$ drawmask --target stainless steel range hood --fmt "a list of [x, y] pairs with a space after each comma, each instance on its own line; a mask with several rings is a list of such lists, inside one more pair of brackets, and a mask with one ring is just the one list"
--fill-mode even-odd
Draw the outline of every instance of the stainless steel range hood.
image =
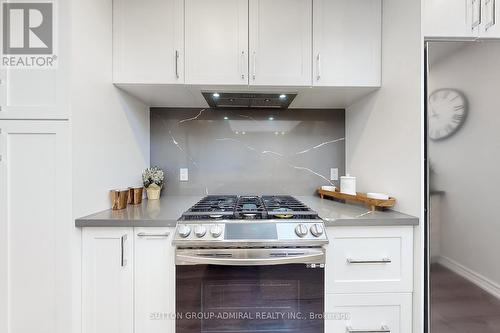
[[297, 95], [296, 93], [285, 94], [275, 93], [236, 92], [234, 93], [225, 92], [202, 92], [203, 95], [210, 107], [215, 108], [277, 108], [284, 109], [288, 108]]

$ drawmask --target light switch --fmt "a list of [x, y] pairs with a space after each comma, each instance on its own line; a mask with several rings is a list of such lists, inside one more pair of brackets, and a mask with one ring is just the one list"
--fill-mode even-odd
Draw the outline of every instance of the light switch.
[[180, 168], [180, 181], [188, 181], [188, 168]]
[[330, 173], [330, 180], [335, 181], [337, 181], [339, 179], [338, 172], [338, 168], [331, 168]]

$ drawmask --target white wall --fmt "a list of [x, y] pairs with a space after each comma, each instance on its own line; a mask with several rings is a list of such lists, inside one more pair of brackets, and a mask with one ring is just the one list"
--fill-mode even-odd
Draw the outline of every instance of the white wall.
[[[498, 210], [500, 175], [500, 136], [499, 132], [500, 116], [500, 42], [471, 43], [446, 57], [441, 59], [431, 66], [429, 80], [429, 92], [442, 88], [454, 88], [463, 92], [469, 101], [469, 113], [463, 127], [453, 136], [445, 140], [429, 143], [429, 155], [434, 173], [431, 175], [432, 187], [445, 191], [440, 203], [440, 255], [450, 259], [500, 286], [500, 266], [496, 257], [500, 250], [500, 225], [498, 215]], [[447, 44], [441, 43], [430, 47], [430, 53], [439, 52], [443, 47], [450, 48]]]
[[383, 10], [383, 57], [382, 88], [347, 109], [346, 118], [346, 169], [352, 175], [357, 176], [358, 190], [370, 192], [385, 192], [399, 199], [395, 209], [419, 217], [421, 208], [421, 164], [420, 150], [421, 130], [421, 48], [420, 19], [420, 1], [410, 0], [385, 0]]
[[77, 217], [110, 208], [108, 191], [113, 188], [117, 188], [140, 184], [142, 170], [149, 165], [149, 110], [147, 106], [114, 87], [112, 83], [112, 0], [74, 0], [72, 35], [73, 46], [71, 82], [72, 96], [71, 100], [72, 112], [71, 118], [73, 135], [73, 216]]
[[[72, 130], [72, 180], [73, 218], [79, 217], [109, 208], [110, 204], [108, 191], [113, 188], [135, 185], [140, 183], [142, 170], [149, 165], [149, 108], [145, 105], [112, 86], [112, 0], [72, 0], [72, 18], [71, 35], [72, 45], [71, 68], [71, 114], [70, 119]], [[71, 308], [72, 318], [71, 332], [76, 333], [81, 331], [81, 230], [74, 228], [72, 252], [73, 291]]]
[[[346, 118], [346, 168], [349, 173], [357, 177], [358, 190], [368, 192], [384, 192], [396, 197], [398, 201], [395, 209], [419, 217], [423, 216], [422, 189], [423, 180], [422, 153], [423, 75], [423, 45], [421, 29], [421, 0], [383, 0], [382, 88], [347, 109]], [[423, 332], [423, 261], [424, 256], [423, 239], [423, 223], [415, 229], [414, 249], [415, 253], [414, 296], [414, 332]]]

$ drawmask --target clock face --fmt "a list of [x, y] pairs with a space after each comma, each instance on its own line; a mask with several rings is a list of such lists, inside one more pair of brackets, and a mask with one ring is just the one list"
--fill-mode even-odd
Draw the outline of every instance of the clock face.
[[429, 137], [433, 140], [438, 140], [446, 138], [452, 135], [461, 127], [465, 120], [467, 113], [467, 102], [465, 97], [461, 92], [451, 89], [441, 89], [432, 93], [429, 99]]

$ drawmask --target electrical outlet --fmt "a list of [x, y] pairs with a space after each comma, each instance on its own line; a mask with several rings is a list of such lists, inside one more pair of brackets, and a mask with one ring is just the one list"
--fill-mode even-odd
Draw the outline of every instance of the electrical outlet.
[[338, 168], [331, 168], [330, 171], [330, 180], [335, 181], [337, 181], [339, 178], [338, 172]]
[[180, 181], [187, 181], [189, 180], [188, 173], [188, 168], [180, 168]]

